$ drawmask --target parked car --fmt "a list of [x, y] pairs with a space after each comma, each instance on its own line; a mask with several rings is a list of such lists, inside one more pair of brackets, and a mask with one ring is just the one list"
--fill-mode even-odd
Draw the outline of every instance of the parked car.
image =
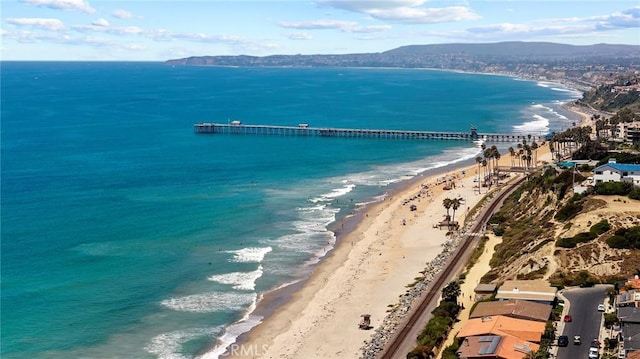
[[575, 335], [577, 336], [574, 336], [574, 339], [573, 344], [576, 345], [580, 345], [581, 343], [581, 337], [579, 335]]
[[605, 307], [604, 304], [599, 304], [597, 308], [597, 310], [603, 312], [605, 311]]
[[599, 357], [599, 350], [596, 348], [591, 347], [590, 349], [589, 347], [589, 351], [588, 358], [591, 359], [598, 359]]
[[562, 335], [558, 337], [558, 342], [557, 340], [558, 346], [562, 347], [566, 347], [568, 344], [569, 343], [568, 336], [564, 335]]
[[565, 315], [563, 320], [565, 321], [563, 322], [572, 322], [572, 316], [568, 314], [566, 315]]

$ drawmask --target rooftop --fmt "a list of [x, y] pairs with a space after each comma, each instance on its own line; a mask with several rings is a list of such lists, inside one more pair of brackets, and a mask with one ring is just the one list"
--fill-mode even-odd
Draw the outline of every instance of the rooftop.
[[493, 292], [496, 290], [496, 286], [495, 284], [487, 283], [480, 283], [475, 287], [474, 292]]
[[521, 340], [509, 335], [500, 336], [492, 335], [487, 336], [480, 336], [468, 337], [460, 346], [457, 352], [461, 358], [477, 357], [482, 356], [504, 358], [521, 358], [531, 351], [538, 350], [539, 345]]
[[505, 281], [503, 285], [498, 289], [496, 297], [498, 299], [518, 299], [538, 301], [548, 301], [550, 302], [554, 300], [557, 292], [557, 288], [551, 286], [546, 282], [542, 280], [513, 280], [509, 281]]
[[610, 162], [605, 164], [604, 164], [595, 168], [594, 171], [606, 167], [610, 167], [619, 171], [627, 172], [631, 172], [640, 171], [640, 164], [628, 164], [622, 163]]
[[496, 316], [470, 319], [463, 327], [457, 335], [457, 337], [466, 337], [482, 335], [510, 335], [522, 340], [530, 342], [539, 342], [544, 331], [546, 323], [542, 322], [519, 319], [498, 315]]
[[468, 318], [480, 318], [488, 316], [504, 315], [510, 317], [545, 322], [549, 319], [552, 309], [551, 305], [532, 302], [524, 300], [507, 300], [503, 301], [482, 302], [478, 303]]

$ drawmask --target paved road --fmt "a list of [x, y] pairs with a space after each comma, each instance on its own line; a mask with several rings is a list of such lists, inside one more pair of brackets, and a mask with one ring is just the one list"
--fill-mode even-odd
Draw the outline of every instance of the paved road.
[[[597, 311], [597, 305], [603, 303], [606, 296], [607, 286], [602, 285], [598, 285], [590, 288], [578, 288], [566, 289], [563, 294], [569, 302], [569, 313], [572, 317], [573, 321], [564, 325], [563, 335], [569, 336], [569, 345], [566, 347], [558, 347], [557, 359], [573, 359], [588, 358], [588, 351], [591, 341], [599, 336], [600, 328], [604, 313]], [[582, 345], [573, 345], [573, 336], [580, 335], [582, 339]], [[603, 337], [599, 339], [603, 342]]]

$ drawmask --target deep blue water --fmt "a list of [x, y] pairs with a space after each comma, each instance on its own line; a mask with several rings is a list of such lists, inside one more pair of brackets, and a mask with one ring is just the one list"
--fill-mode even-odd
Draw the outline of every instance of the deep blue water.
[[482, 132], [527, 131], [538, 134], [570, 126], [572, 120], [562, 115], [558, 104], [577, 95], [556, 85], [517, 80], [509, 77], [420, 70], [366, 69], [282, 69], [171, 67], [161, 63], [41, 63], [1, 62], [2, 174], [1, 311], [2, 358], [56, 358], [85, 357], [116, 358], [193, 357], [211, 348], [220, 337], [231, 338], [256, 322], [250, 314], [259, 293], [301, 278], [336, 238], [326, 227], [354, 210], [354, 206], [380, 196], [395, 183], [427, 170], [477, 156], [477, 144], [463, 142], [210, 135], [194, 135], [192, 125], [196, 122], [223, 122], [238, 119], [246, 123], [366, 128], [378, 128], [467, 132], [472, 123]]

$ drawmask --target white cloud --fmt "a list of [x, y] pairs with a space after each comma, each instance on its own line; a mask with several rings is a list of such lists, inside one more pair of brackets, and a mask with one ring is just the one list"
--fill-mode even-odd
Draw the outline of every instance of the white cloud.
[[610, 31], [631, 28], [640, 28], [640, 5], [627, 10], [606, 15], [581, 18], [576, 17], [568, 18], [556, 18], [537, 20], [527, 24], [520, 24], [506, 23], [494, 24], [469, 28], [463, 31], [452, 33], [442, 34], [445, 36], [453, 35], [462, 38], [470, 38], [482, 40], [490, 40], [510, 38], [525, 38], [545, 37], [574, 35], [576, 37], [582, 37], [586, 34], [591, 34], [593, 35]]
[[108, 27], [110, 26], [109, 22], [105, 19], [103, 18], [101, 18], [92, 22], [92, 25], [100, 27]]
[[392, 29], [393, 28], [389, 25], [374, 25], [370, 26], [358, 26], [348, 29], [348, 32], [359, 33], [371, 33], [387, 31]]
[[379, 0], [365, 0], [361, 1], [353, 0], [315, 0], [318, 4], [355, 12], [367, 13], [369, 11], [373, 9], [392, 9], [408, 7], [417, 7], [425, 4], [427, 0], [387, 0], [383, 1]]
[[438, 8], [413, 8], [407, 7], [385, 10], [387, 9], [371, 9], [368, 14], [377, 19], [395, 22], [412, 23], [432, 23], [455, 22], [475, 20], [480, 19], [480, 16], [476, 14], [467, 7], [457, 6], [452, 7]]
[[311, 35], [305, 32], [298, 32], [290, 34], [287, 37], [292, 40], [312, 40], [313, 38]]
[[113, 11], [111, 15], [114, 17], [121, 19], [129, 19], [134, 17], [134, 15], [130, 12], [126, 10], [120, 9], [116, 9], [118, 10]]
[[114, 35], [140, 35], [145, 33], [144, 30], [136, 26], [114, 27], [109, 25], [109, 24], [106, 20], [102, 21], [95, 21], [90, 25], [76, 25], [72, 27], [75, 30], [81, 32], [95, 32], [106, 33]]
[[279, 22], [280, 27], [295, 29], [306, 30], [321, 30], [332, 29], [347, 33], [365, 33], [380, 32], [390, 30], [392, 27], [388, 25], [382, 25], [362, 26], [355, 22], [349, 21], [329, 20], [324, 19], [305, 22]]
[[81, 11], [87, 13], [94, 13], [97, 11], [89, 5], [89, 3], [83, 0], [21, 0], [22, 2], [38, 6], [45, 7], [58, 10], [76, 10]]
[[29, 26], [27, 27], [42, 29], [50, 31], [61, 31], [65, 29], [63, 22], [58, 19], [52, 18], [10, 18], [6, 19], [7, 23], [18, 26]]
[[279, 23], [280, 26], [285, 28], [302, 29], [336, 29], [343, 30], [351, 28], [357, 25], [357, 23], [349, 21], [329, 20], [323, 20], [319, 20], [304, 22], [286, 22], [284, 21]]
[[439, 8], [431, 8], [423, 6], [426, 2], [422, 0], [398, 0], [376, 1], [356, 1], [334, 0], [315, 0], [318, 4], [337, 8], [349, 11], [367, 14], [373, 18], [380, 20], [403, 23], [431, 23], [454, 22], [473, 20], [480, 19], [480, 16], [473, 12], [469, 7], [463, 6], [455, 6]]

